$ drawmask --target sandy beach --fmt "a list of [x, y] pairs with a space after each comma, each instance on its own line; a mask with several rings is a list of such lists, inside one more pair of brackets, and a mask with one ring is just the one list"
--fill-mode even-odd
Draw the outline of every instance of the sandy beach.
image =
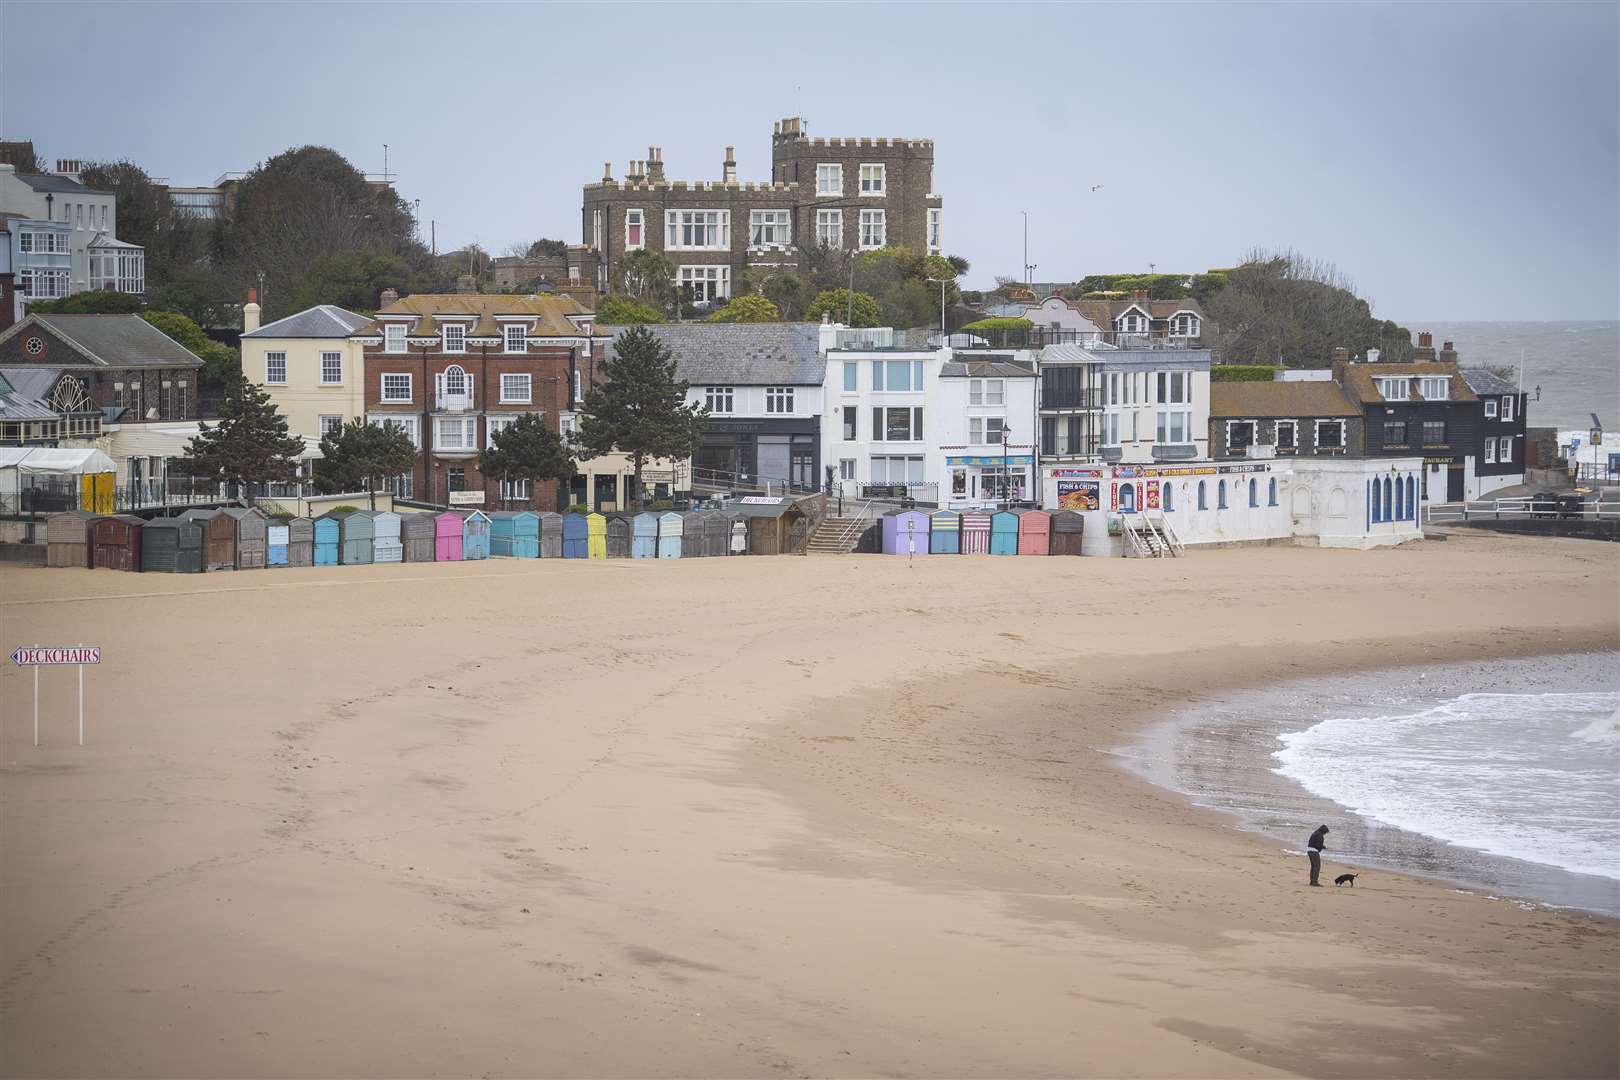
[[1182, 561], [1010, 558], [759, 558], [603, 563], [520, 561], [264, 571], [194, 576], [0, 568], [2, 645], [99, 643], [106, 661], [89, 675], [88, 745], [75, 746], [72, 669], [44, 673], [43, 745], [31, 746], [30, 676], [7, 662], [0, 680], [0, 1067], [6, 1076], [1034, 1076], [1611, 1077], [1620, 1072], [1620, 927], [1609, 919], [1469, 896], [1446, 884], [1380, 872], [1355, 889], [1306, 889], [1304, 861], [1128, 773], [1111, 754], [1170, 704], [1276, 679], [1409, 663], [1568, 652], [1620, 644], [1620, 554], [1613, 545], [1464, 534], [1393, 550], [1354, 552], [1279, 547], [1197, 552]]

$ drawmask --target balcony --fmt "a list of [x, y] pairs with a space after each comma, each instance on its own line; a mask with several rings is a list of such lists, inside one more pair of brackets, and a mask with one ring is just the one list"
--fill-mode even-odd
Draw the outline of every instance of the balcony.
[[1170, 461], [1193, 460], [1198, 457], [1197, 447], [1194, 443], [1178, 444], [1163, 444], [1155, 443], [1152, 448], [1152, 456], [1155, 461]]
[[474, 407], [474, 395], [470, 390], [459, 392], [453, 392], [440, 390], [435, 393], [435, 409], [440, 412], [460, 414], [472, 411]]

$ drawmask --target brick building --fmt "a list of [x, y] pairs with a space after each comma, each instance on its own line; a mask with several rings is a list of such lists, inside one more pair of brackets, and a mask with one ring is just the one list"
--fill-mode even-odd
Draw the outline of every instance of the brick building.
[[822, 245], [848, 250], [869, 250], [892, 245], [930, 253], [940, 252], [941, 199], [933, 190], [933, 141], [897, 138], [810, 138], [800, 117], [779, 121], [773, 134], [771, 178], [766, 181], [740, 181], [732, 146], [727, 148], [718, 181], [671, 180], [665, 176], [661, 147], [650, 147], [646, 160], [632, 161], [623, 180], [615, 180], [608, 162], [602, 181], [584, 187], [582, 221], [584, 246], [597, 257], [594, 269], [599, 289], [608, 290], [626, 254], [644, 249], [662, 253], [677, 267], [676, 281], [700, 304], [730, 297], [733, 282], [744, 269], [768, 270], [797, 265], [796, 248]]
[[[97, 414], [108, 422], [187, 421], [197, 419], [197, 389], [202, 360], [136, 314], [30, 314], [0, 335], [0, 367], [47, 369], [73, 376], [82, 389], [83, 404], [73, 411]], [[38, 396], [49, 397], [60, 389], [55, 386]]]
[[560, 502], [554, 481], [531, 490], [529, 481], [483, 477], [478, 468], [478, 452], [491, 444], [492, 434], [525, 413], [539, 413], [554, 431], [571, 432], [584, 386], [594, 378], [605, 353], [606, 338], [593, 334], [594, 314], [571, 297], [550, 295], [421, 294], [400, 298], [386, 290], [374, 322], [351, 335], [364, 349], [364, 404], [370, 421], [397, 424], [411, 436], [420, 453], [412, 475], [397, 486], [396, 495], [436, 504], [448, 504], [450, 493], [482, 493], [484, 499], [465, 495], [455, 501], [475, 505], [554, 510]]

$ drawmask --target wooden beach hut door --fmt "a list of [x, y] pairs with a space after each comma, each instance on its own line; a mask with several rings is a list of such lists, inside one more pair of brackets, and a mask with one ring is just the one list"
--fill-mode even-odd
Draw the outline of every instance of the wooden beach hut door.
[[464, 514], [463, 541], [462, 559], [467, 560], [484, 560], [490, 558], [490, 517], [481, 511], [474, 510]]
[[966, 512], [962, 515], [961, 526], [961, 554], [989, 554], [991, 538], [991, 518], [989, 514], [978, 512]]
[[606, 518], [605, 527], [606, 559], [630, 558], [632, 551], [631, 536], [632, 528], [630, 518], [623, 515], [615, 514]]
[[660, 559], [679, 558], [683, 556], [684, 530], [684, 522], [681, 513], [667, 512], [658, 517], [657, 555]]
[[632, 533], [630, 554], [632, 558], [656, 558], [658, 554], [658, 535], [659, 523], [658, 516], [650, 512], [636, 514], [632, 523]]
[[711, 557], [726, 557], [730, 551], [732, 541], [734, 522], [730, 516], [720, 511], [705, 515], [703, 523], [703, 543], [705, 555]]
[[341, 531], [339, 520], [328, 515], [314, 520], [313, 527], [314, 542], [313, 553], [313, 561], [316, 566], [338, 565]]
[[236, 525], [236, 569], [256, 569], [266, 567], [267, 552], [268, 519], [263, 512], [255, 508], [235, 509], [228, 508], [222, 512], [234, 518]]
[[91, 525], [95, 551], [93, 562], [95, 567], [126, 571], [140, 571], [140, 536], [143, 522], [137, 518], [121, 515], [114, 517], [99, 518]]
[[560, 558], [562, 554], [563, 532], [563, 516], [554, 512], [546, 512], [538, 515], [538, 528], [539, 558]]
[[[804, 554], [807, 548], [809, 533], [809, 518], [803, 515], [798, 515], [791, 518], [788, 525], [786, 553], [795, 554]], [[924, 552], [926, 552], [926, 539], [924, 542]]]
[[706, 515], [696, 510], [682, 515], [682, 539], [681, 558], [702, 557], [707, 555], [705, 524]]
[[1025, 555], [1048, 555], [1050, 551], [1050, 515], [1044, 511], [1036, 510], [1028, 510], [1019, 515], [1018, 553]]
[[402, 516], [392, 511], [377, 511], [370, 513], [374, 528], [373, 551], [374, 563], [401, 563], [404, 559], [402, 536]]
[[1018, 515], [1008, 511], [1002, 511], [991, 515], [990, 555], [1016, 555], [1018, 551]]
[[592, 559], [604, 559], [608, 558], [607, 539], [607, 518], [600, 513], [593, 512], [586, 515], [587, 535], [587, 558]]
[[1052, 514], [1051, 529], [1050, 554], [1076, 556], [1081, 555], [1081, 545], [1084, 520], [1081, 514], [1073, 511], [1059, 511]]
[[939, 510], [930, 514], [929, 551], [935, 554], [960, 554], [960, 514], [950, 510]]
[[287, 522], [288, 533], [287, 550], [288, 565], [298, 567], [313, 565], [314, 559], [315, 535], [314, 521], [307, 517], [294, 517]]
[[586, 559], [588, 554], [588, 522], [585, 514], [570, 513], [562, 516], [562, 530], [561, 557], [568, 559]]
[[463, 539], [464, 523], [458, 513], [447, 511], [435, 516], [435, 561], [463, 561]]
[[266, 527], [266, 566], [277, 567], [289, 565], [289, 549], [290, 527], [286, 524], [273, 524]]

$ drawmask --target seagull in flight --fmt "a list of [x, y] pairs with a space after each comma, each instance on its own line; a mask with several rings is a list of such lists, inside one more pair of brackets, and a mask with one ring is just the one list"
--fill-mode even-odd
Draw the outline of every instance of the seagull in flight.
[[1091, 185], [1090, 189], [1093, 193], [1099, 190], [1105, 185], [1102, 184]]

